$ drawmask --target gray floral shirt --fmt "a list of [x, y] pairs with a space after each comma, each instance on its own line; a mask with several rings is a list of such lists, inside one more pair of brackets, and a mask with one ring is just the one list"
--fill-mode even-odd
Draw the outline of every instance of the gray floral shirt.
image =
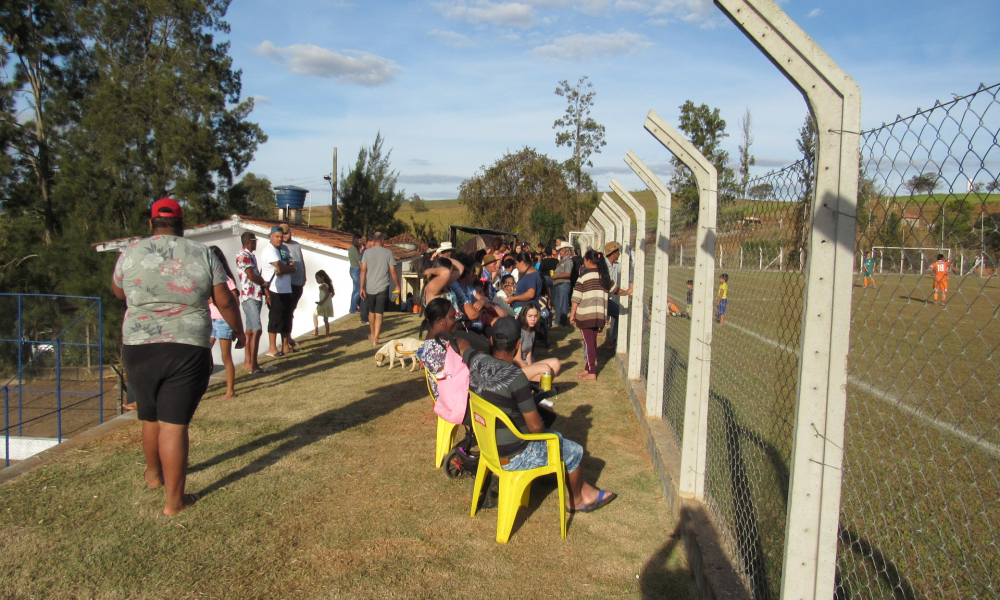
[[124, 249], [115, 267], [113, 282], [124, 290], [128, 307], [123, 324], [123, 345], [137, 345], [159, 343], [175, 343], [209, 347], [211, 324], [208, 302], [213, 286], [226, 283], [227, 279], [224, 269], [210, 249], [204, 245], [181, 237], [166, 235], [157, 235], [132, 242]]

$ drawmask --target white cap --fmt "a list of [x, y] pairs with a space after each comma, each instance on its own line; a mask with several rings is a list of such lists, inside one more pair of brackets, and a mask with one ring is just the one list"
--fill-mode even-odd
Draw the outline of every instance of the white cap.
[[451, 242], [447, 241], [446, 241], [442, 243], [441, 243], [438, 249], [437, 248], [438, 252], [450, 250], [453, 250], [454, 248]]

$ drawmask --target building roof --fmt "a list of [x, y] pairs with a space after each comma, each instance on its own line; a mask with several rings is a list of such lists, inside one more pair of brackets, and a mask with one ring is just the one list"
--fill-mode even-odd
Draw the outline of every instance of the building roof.
[[425, 243], [410, 233], [407, 232], [386, 240], [386, 244], [396, 245], [399, 244], [411, 244], [416, 246], [418, 251], [422, 254], [427, 252], [429, 248], [429, 245]]
[[[323, 226], [292, 225], [294, 239], [304, 246], [321, 249], [334, 248], [346, 251], [350, 247], [353, 237], [350, 233]], [[185, 236], [195, 236], [205, 233], [238, 227], [259, 234], [266, 235], [273, 226], [286, 222], [273, 219], [235, 215], [229, 219], [185, 228]], [[91, 244], [98, 251], [119, 250], [142, 235]], [[421, 255], [420, 251], [412, 251], [387, 243], [386, 247], [391, 250], [396, 260], [405, 260]]]

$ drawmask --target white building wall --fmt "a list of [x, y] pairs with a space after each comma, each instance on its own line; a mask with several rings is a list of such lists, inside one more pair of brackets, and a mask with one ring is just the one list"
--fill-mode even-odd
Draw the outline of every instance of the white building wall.
[[[335, 293], [333, 300], [334, 308], [334, 318], [339, 318], [348, 312], [352, 288], [347, 250], [325, 246], [321, 249], [313, 247], [314, 243], [309, 245], [302, 244], [303, 258], [306, 268], [307, 277], [302, 298], [295, 313], [293, 324], [293, 337], [298, 337], [312, 331], [313, 325], [312, 317], [319, 297], [319, 289], [314, 274], [319, 270], [325, 270], [333, 282]], [[265, 244], [269, 243], [267, 235], [253, 228], [232, 228], [228, 226], [224, 229], [201, 233], [189, 232], [185, 237], [208, 246], [216, 245], [224, 252], [233, 275], [238, 277], [235, 260], [236, 256], [242, 247], [240, 236], [244, 231], [252, 231], [258, 236], [258, 259]], [[268, 349], [267, 336], [267, 322], [269, 312], [265, 302], [262, 309], [261, 321], [264, 333], [259, 349], [259, 354], [263, 354]], [[213, 360], [217, 367], [222, 366], [221, 353], [217, 343], [213, 349]], [[233, 350], [233, 360], [236, 365], [241, 365], [245, 357], [243, 350]], [[241, 319], [246, 322], [241, 309]]]

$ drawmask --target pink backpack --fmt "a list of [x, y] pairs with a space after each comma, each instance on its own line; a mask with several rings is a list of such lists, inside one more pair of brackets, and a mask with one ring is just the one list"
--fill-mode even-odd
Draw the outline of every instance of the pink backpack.
[[434, 410], [439, 417], [452, 424], [462, 424], [464, 420], [468, 406], [468, 397], [470, 377], [469, 369], [457, 352], [448, 343], [443, 371], [443, 378], [437, 380], [438, 399], [434, 406]]

